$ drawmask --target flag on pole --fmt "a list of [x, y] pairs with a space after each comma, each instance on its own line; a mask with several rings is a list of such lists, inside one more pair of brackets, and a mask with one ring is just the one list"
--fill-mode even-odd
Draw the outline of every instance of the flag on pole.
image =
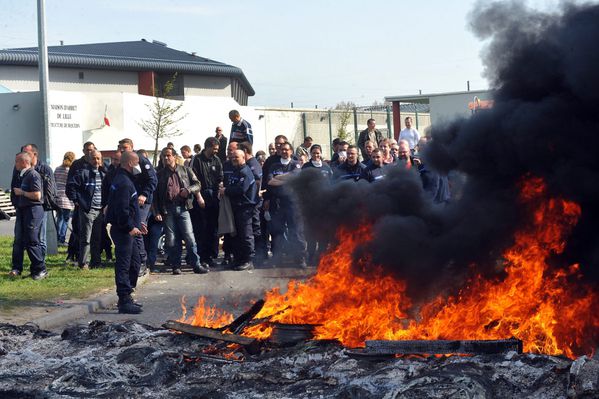
[[107, 116], [107, 104], [105, 107], [104, 120], [104, 124], [105, 126], [109, 126], [110, 128], [110, 122]]

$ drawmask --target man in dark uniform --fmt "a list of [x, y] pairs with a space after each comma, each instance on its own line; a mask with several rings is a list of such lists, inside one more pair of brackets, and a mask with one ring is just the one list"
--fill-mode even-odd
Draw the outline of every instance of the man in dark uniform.
[[281, 145], [281, 156], [280, 160], [271, 166], [266, 177], [267, 191], [264, 202], [264, 210], [270, 212], [272, 219], [270, 228], [273, 236], [273, 247], [274, 263], [281, 261], [283, 246], [287, 235], [287, 253], [294, 257], [301, 267], [306, 268], [306, 243], [304, 237], [302, 224], [300, 218], [299, 211], [291, 194], [284, 186], [287, 179], [291, 175], [300, 171], [300, 165], [298, 161], [292, 159], [293, 150], [291, 144], [287, 143]]
[[262, 173], [262, 167], [252, 153], [252, 144], [248, 142], [239, 143], [239, 149], [245, 152], [245, 162], [252, 172], [253, 175], [256, 182], [256, 194], [254, 211], [252, 219], [252, 227], [254, 238], [254, 252], [252, 255], [255, 261], [261, 263], [267, 259], [267, 252], [263, 249], [266, 248], [266, 243], [259, 245], [257, 244], [262, 241], [260, 215], [260, 210], [262, 206], [262, 199], [259, 192], [259, 188], [261, 187]]
[[245, 153], [241, 150], [236, 150], [229, 156], [233, 167], [231, 175], [229, 176], [227, 186], [220, 189], [219, 196], [226, 195], [230, 199], [233, 212], [236, 230], [236, 237], [231, 237], [232, 249], [234, 257], [234, 270], [249, 270], [253, 269], [253, 264], [251, 258], [254, 251], [254, 238], [252, 226], [252, 222], [256, 201], [257, 186], [252, 172], [245, 160]]
[[31, 155], [25, 151], [16, 155], [15, 167], [18, 172], [17, 178], [11, 188], [11, 199], [16, 209], [16, 217], [12, 258], [12, 269], [9, 276], [18, 276], [22, 274], [23, 268], [23, 248], [27, 251], [30, 262], [31, 277], [35, 280], [45, 279], [48, 275], [46, 270], [45, 259], [39, 238], [42, 221], [45, 216], [43, 205], [43, 184], [41, 176], [34, 169], [31, 162]]
[[40, 235], [39, 239], [42, 250], [42, 254], [45, 259], [47, 251], [47, 224], [50, 219], [50, 223], [54, 223], [53, 211], [56, 199], [56, 185], [52, 168], [48, 165], [39, 159], [39, 151], [37, 145], [33, 144], [25, 144], [21, 150], [29, 153], [31, 157], [31, 163], [36, 172], [41, 176], [43, 185], [41, 190], [46, 194], [43, 198], [43, 206], [45, 213], [40, 231]]
[[191, 211], [192, 220], [196, 242], [199, 248], [199, 255], [202, 266], [210, 268], [214, 266], [214, 261], [218, 256], [218, 220], [219, 210], [218, 189], [223, 180], [223, 167], [221, 162], [217, 155], [219, 150], [219, 141], [214, 137], [208, 137], [204, 144], [204, 148], [199, 155], [194, 157], [194, 161], [191, 167], [201, 184], [201, 195], [205, 202], [205, 207], [200, 209], [200, 205], [196, 201]]
[[[152, 166], [151, 162], [143, 156], [139, 158], [139, 165], [141, 169], [141, 173], [135, 176], [135, 186], [138, 193], [138, 199], [140, 211], [140, 221], [146, 226], [153, 198], [153, 194], [157, 185], [157, 177], [156, 172]], [[141, 235], [135, 237], [136, 243], [139, 249], [141, 265], [140, 270], [140, 276], [143, 276], [147, 271], [147, 255], [144, 244], [144, 241]], [[126, 138], [119, 141], [119, 147], [122, 152], [133, 152], [133, 140]]]
[[364, 177], [364, 172], [365, 166], [358, 161], [358, 150], [356, 146], [350, 145], [347, 149], [347, 159], [336, 168], [334, 170], [334, 179], [338, 180], [350, 180], [357, 181]]
[[229, 142], [239, 142], [248, 141], [253, 144], [253, 134], [251, 124], [245, 120], [241, 118], [239, 111], [235, 110], [231, 110], [229, 113], [229, 117], [232, 123], [230, 138]]
[[371, 152], [371, 156], [370, 161], [372, 161], [369, 166], [364, 169], [364, 174], [363, 178], [370, 182], [373, 182], [380, 179], [384, 177], [386, 171], [384, 168], [382, 156], [382, 151], [377, 148]]
[[141, 306], [134, 302], [131, 295], [137, 282], [140, 265], [139, 247], [135, 244], [135, 238], [145, 234], [146, 230], [140, 219], [140, 211], [138, 195], [134, 182], [135, 176], [141, 174], [138, 155], [133, 152], [123, 152], [121, 162], [112, 182], [110, 189], [107, 207], [107, 222], [111, 224], [111, 235], [115, 244], [115, 255], [116, 259], [115, 270], [115, 278], [117, 294], [119, 298], [118, 305], [119, 313], [137, 314], [142, 312]]
[[[230, 142], [227, 148], [227, 160], [223, 164], [223, 186], [226, 188], [229, 184], [229, 179], [232, 175], [234, 171], [234, 166], [231, 159], [235, 152], [238, 148], [238, 142]], [[230, 234], [225, 234], [223, 237], [223, 243], [222, 248], [224, 253], [223, 260], [220, 265], [227, 267], [227, 266], [234, 267], [233, 256], [233, 242], [232, 238]]]

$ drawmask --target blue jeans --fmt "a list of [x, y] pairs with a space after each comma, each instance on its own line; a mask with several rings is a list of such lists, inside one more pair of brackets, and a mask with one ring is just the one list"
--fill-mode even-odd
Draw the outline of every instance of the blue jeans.
[[43, 213], [42, 222], [38, 237], [39, 242], [41, 249], [43, 258], [45, 259], [46, 258], [47, 248], [47, 238], [46, 240], [47, 232], [47, 222], [48, 218], [52, 218], [53, 220], [53, 216], [52, 211], [45, 211], [44, 209]]
[[68, 224], [71, 218], [72, 210], [68, 209], [62, 209], [62, 208], [57, 211], [57, 239], [59, 243], [65, 243], [66, 237], [66, 233], [68, 228]]
[[180, 242], [177, 242], [177, 236], [185, 242], [187, 253], [187, 258], [188, 265], [194, 267], [199, 265], [199, 257], [197, 253], [197, 247], [194, 235], [189, 211], [183, 206], [168, 205], [167, 208], [167, 213], [164, 220], [165, 240], [165, 245], [169, 255], [169, 259], [174, 267], [180, 264], [182, 252]]

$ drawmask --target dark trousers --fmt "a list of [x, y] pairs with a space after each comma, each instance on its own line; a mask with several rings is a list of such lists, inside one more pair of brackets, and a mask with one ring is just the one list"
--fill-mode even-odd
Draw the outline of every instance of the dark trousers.
[[129, 235], [130, 234], [115, 227], [112, 227], [110, 232], [115, 245], [115, 279], [117, 295], [121, 298], [131, 294], [137, 283], [138, 275], [140, 268], [140, 258], [138, 248], [135, 238]]
[[270, 234], [268, 226], [268, 222], [264, 218], [264, 213], [261, 209], [259, 212], [260, 234], [261, 235], [255, 236], [255, 257], [259, 260], [266, 260], [268, 257], [268, 251], [270, 247], [269, 238]]
[[156, 263], [158, 252], [158, 244], [161, 236], [163, 232], [163, 222], [159, 222], [154, 219], [154, 216], [151, 215], [148, 221], [148, 234], [144, 236], [144, 239], [147, 251], [147, 266], [154, 266]]
[[46, 216], [42, 206], [38, 205], [36, 206], [16, 209], [16, 220], [15, 224], [12, 260], [12, 268], [21, 272], [23, 271], [23, 251], [26, 250], [31, 264], [31, 274], [37, 274], [45, 270], [45, 259], [39, 238], [43, 220]]
[[[135, 236], [135, 241], [139, 255], [141, 264], [146, 266], [147, 260], [147, 252], [144, 244], [144, 240], [142, 236]], [[147, 224], [151, 206], [150, 204], [145, 204], [139, 208], [140, 215], [140, 219], [142, 224]]]
[[303, 232], [303, 226], [299, 217], [299, 212], [295, 206], [291, 203], [286, 201], [271, 201], [271, 207], [270, 211], [272, 219], [270, 226], [271, 233], [273, 237], [273, 244], [272, 251], [275, 256], [280, 257], [284, 247], [286, 254], [301, 259], [305, 259], [306, 255], [306, 244]]
[[218, 227], [219, 201], [215, 196], [213, 190], [202, 190], [202, 195], [207, 205], [204, 209], [200, 209], [196, 200], [194, 200], [194, 206], [191, 213], [194, 234], [201, 262], [210, 262], [218, 257]]
[[245, 206], [247, 207], [233, 208], [233, 212], [236, 230], [236, 234], [234, 237], [230, 237], [232, 244], [233, 255], [236, 263], [240, 264], [250, 261], [254, 253], [254, 245], [253, 218], [255, 207], [251, 206]]

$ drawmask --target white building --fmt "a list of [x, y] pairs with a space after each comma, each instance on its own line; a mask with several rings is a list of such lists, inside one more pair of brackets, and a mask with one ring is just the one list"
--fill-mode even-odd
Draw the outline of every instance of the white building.
[[[250, 121], [257, 116], [252, 108], [247, 107], [248, 97], [256, 94], [242, 70], [236, 67], [167, 47], [164, 43], [142, 41], [48, 47], [49, 75], [48, 105], [49, 109], [49, 153], [42, 156], [53, 168], [59, 165], [66, 151], [80, 152], [85, 141], [93, 141], [101, 151], [115, 151], [119, 138], [128, 137], [134, 140], [136, 149], [154, 150], [154, 140], [140, 129], [139, 121], [150, 118], [149, 107], [166, 82], [177, 73], [173, 89], [169, 96], [174, 103], [184, 102], [180, 114], [187, 116], [177, 125], [183, 135], [165, 139], [160, 146], [171, 140], [177, 145], [201, 143], [209, 136], [213, 135], [216, 125], [224, 126], [226, 132], [230, 125], [228, 110], [237, 109]], [[46, 144], [43, 131], [37, 67], [38, 48], [0, 49], [0, 135], [4, 145], [0, 146], [0, 168], [4, 171], [12, 170], [14, 155], [24, 143], [34, 142], [43, 150]], [[6, 188], [10, 182], [10, 172], [0, 174], [0, 186]], [[265, 139], [257, 134], [257, 145], [264, 146]]]

